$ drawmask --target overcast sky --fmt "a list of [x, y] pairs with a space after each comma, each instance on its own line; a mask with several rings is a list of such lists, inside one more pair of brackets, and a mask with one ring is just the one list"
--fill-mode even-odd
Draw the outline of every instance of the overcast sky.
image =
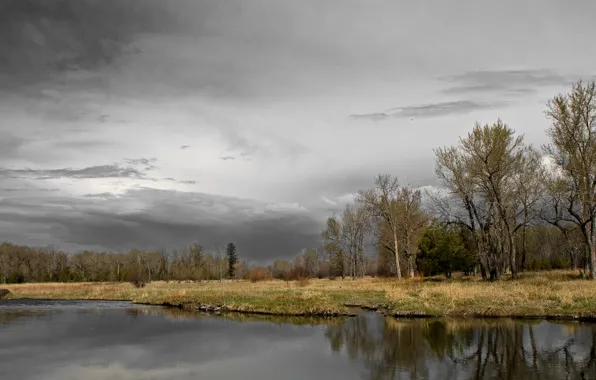
[[434, 186], [433, 148], [453, 144], [477, 122], [492, 123], [499, 117], [537, 146], [545, 142], [545, 101], [570, 87], [571, 81], [594, 78], [596, 1], [514, 0], [497, 1], [459, 0], [313, 0], [291, 1], [269, 0], [4, 0], [0, 4], [0, 239], [35, 245], [54, 244], [65, 250], [95, 249], [166, 248], [198, 242], [209, 248], [235, 241], [240, 255], [254, 262], [293, 255], [303, 248], [318, 245], [322, 221], [335, 210], [341, 210], [356, 190], [369, 186], [377, 173], [389, 173], [414, 186]]

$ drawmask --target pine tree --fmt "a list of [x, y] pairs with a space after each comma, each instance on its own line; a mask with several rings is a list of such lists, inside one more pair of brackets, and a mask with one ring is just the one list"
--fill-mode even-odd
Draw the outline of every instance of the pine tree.
[[234, 244], [230, 242], [227, 246], [226, 253], [228, 261], [228, 278], [233, 279], [235, 275], [235, 265], [237, 262], [236, 248]]

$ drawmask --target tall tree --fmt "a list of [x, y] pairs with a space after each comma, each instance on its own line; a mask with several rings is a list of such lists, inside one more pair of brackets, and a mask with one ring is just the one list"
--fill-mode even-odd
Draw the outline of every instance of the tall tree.
[[236, 247], [233, 243], [229, 242], [226, 249], [226, 253], [228, 264], [228, 277], [232, 280], [235, 276], [236, 264], [238, 260], [236, 251]]
[[343, 230], [341, 221], [334, 217], [330, 217], [327, 221], [326, 229], [321, 233], [325, 243], [324, 247], [325, 251], [328, 255], [331, 267], [331, 274], [335, 276], [339, 276], [343, 279], [345, 275], [345, 253], [343, 237]]
[[371, 229], [371, 224], [370, 215], [367, 209], [361, 203], [357, 202], [354, 204], [348, 204], [342, 215], [342, 236], [347, 248], [348, 257], [350, 264], [350, 275], [354, 278], [363, 276], [365, 269], [364, 242], [367, 235]]
[[408, 272], [411, 278], [415, 276], [417, 248], [420, 231], [426, 225], [428, 218], [422, 208], [422, 203], [421, 191], [418, 189], [414, 189], [408, 186], [400, 187], [397, 200], [398, 215], [397, 222], [399, 234], [403, 249], [404, 255], [408, 265]]
[[387, 233], [378, 232], [378, 243], [384, 247], [392, 253], [394, 257], [396, 268], [396, 274], [398, 278], [402, 277], [400, 261], [399, 226], [399, 212], [398, 201], [400, 189], [399, 183], [397, 178], [387, 174], [377, 176], [374, 187], [366, 190], [359, 190], [358, 199], [369, 211], [373, 217], [377, 219], [378, 224], [385, 227]]
[[474, 233], [481, 259], [485, 259], [483, 265], [488, 266], [492, 279], [498, 278], [508, 262], [514, 279], [517, 275], [516, 233], [529, 221], [529, 208], [537, 200], [536, 192], [527, 186], [533, 182], [528, 178], [536, 172], [539, 165], [537, 153], [523, 142], [523, 136], [515, 136], [515, 132], [499, 119], [495, 124], [482, 126], [477, 123], [470, 134], [461, 139], [458, 147], [440, 149], [436, 151], [437, 161], [437, 172], [444, 185], [458, 198], [468, 214], [468, 227]]
[[547, 132], [551, 143], [543, 149], [553, 160], [555, 167], [552, 178], [561, 209], [556, 218], [576, 224], [582, 233], [588, 250], [590, 275], [591, 280], [596, 278], [596, 131], [596, 82], [585, 84], [580, 81], [573, 84], [572, 91], [568, 94], [560, 94], [549, 101], [547, 115], [552, 123]]

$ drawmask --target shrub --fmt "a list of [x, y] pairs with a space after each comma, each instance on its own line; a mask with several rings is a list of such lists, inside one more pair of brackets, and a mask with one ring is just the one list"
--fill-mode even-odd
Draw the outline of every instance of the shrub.
[[269, 279], [270, 278], [269, 274], [265, 269], [261, 268], [251, 268], [249, 272], [249, 278], [252, 283], [255, 283], [261, 281], [265, 281]]

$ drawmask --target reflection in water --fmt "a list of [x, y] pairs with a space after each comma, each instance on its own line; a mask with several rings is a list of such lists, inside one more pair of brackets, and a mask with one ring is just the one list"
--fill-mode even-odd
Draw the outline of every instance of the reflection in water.
[[256, 314], [236, 313], [232, 312], [215, 314], [206, 312], [201, 312], [183, 309], [166, 307], [155, 307], [151, 308], [129, 308], [126, 313], [135, 318], [142, 316], [164, 316], [170, 321], [182, 320], [211, 319], [215, 318], [238, 322], [265, 322], [278, 325], [287, 324], [299, 326], [336, 325], [340, 325], [344, 323], [348, 317], [321, 317], [299, 316], [281, 316], [261, 314]]
[[125, 303], [31, 301], [1, 301], [0, 306], [0, 380], [85, 380], [211, 379], [282, 379], [286, 380], [321, 379], [455, 379], [460, 380], [483, 379], [596, 379], [596, 326], [587, 324], [557, 324], [545, 322], [523, 322], [508, 320], [400, 320], [369, 312], [355, 318], [335, 318], [273, 317], [261, 315], [227, 314], [216, 316], [176, 309], [137, 306]]
[[346, 352], [353, 361], [361, 362], [367, 370], [367, 378], [372, 379], [520, 379], [596, 379], [596, 326], [578, 324], [564, 325], [543, 322], [533, 323], [504, 320], [417, 320], [407, 321], [371, 316], [363, 316], [349, 320], [344, 325], [327, 327], [325, 334], [334, 352]]

